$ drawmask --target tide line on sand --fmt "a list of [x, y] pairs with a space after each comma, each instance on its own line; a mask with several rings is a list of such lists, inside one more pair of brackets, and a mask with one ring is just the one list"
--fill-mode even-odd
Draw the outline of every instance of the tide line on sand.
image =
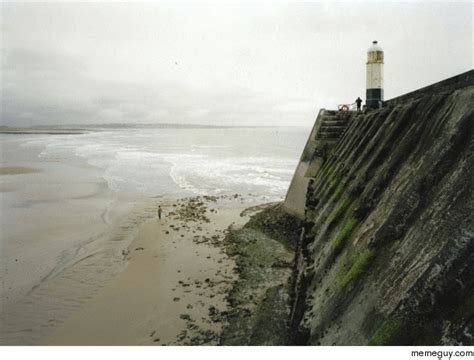
[[126, 269], [108, 283], [98, 295], [89, 301], [76, 313], [55, 329], [54, 333], [41, 343], [53, 345], [216, 345], [223, 324], [222, 320], [227, 308], [226, 296], [236, 278], [234, 261], [225, 254], [223, 241], [229, 226], [240, 227], [247, 221], [252, 212], [243, 210], [247, 207], [241, 195], [225, 196], [216, 197], [204, 196], [171, 201], [162, 204], [163, 214], [162, 219], [155, 218], [144, 222], [140, 227], [137, 235], [129, 247], [122, 252], [128, 261]]
[[20, 174], [37, 173], [43, 171], [40, 169], [29, 167], [28, 167], [8, 166], [10, 167], [0, 167], [0, 175], [16, 175]]

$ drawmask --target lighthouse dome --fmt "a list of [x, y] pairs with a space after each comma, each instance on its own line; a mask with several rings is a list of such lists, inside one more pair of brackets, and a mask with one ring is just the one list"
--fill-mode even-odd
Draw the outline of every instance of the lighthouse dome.
[[381, 47], [379, 46], [377, 41], [373, 41], [371, 46], [368, 48], [368, 52], [372, 52], [383, 51]]

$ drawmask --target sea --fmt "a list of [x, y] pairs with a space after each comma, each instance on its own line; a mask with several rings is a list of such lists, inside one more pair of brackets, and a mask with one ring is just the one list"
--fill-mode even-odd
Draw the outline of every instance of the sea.
[[42, 335], [39, 327], [44, 327], [44, 314], [55, 312], [54, 321], [61, 321], [61, 310], [66, 317], [70, 307], [79, 306], [93, 295], [91, 288], [99, 288], [124, 266], [120, 253], [132, 240], [138, 225], [149, 217], [156, 216], [156, 206], [172, 199], [201, 195], [224, 195], [241, 194], [247, 204], [281, 201], [285, 195], [310, 130], [296, 127], [135, 127], [89, 127], [80, 134], [0, 134], [0, 167], [28, 169], [17, 173], [4, 171], [0, 175], [0, 344], [33, 344]]

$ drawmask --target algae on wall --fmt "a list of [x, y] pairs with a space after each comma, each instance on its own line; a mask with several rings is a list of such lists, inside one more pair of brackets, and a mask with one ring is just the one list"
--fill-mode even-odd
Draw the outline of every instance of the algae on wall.
[[360, 115], [353, 119], [341, 140], [308, 186], [303, 233], [298, 241], [292, 287], [292, 307], [290, 322], [294, 342], [302, 344], [340, 345], [391, 344], [473, 344], [474, 310], [472, 306], [474, 283], [473, 218], [474, 210], [472, 188], [474, 163], [473, 159], [474, 85], [470, 71], [468, 81], [452, 82], [439, 93], [430, 92], [430, 88], [379, 110]]
[[239, 276], [227, 298], [230, 309], [226, 314], [227, 323], [221, 335], [220, 340], [220, 345], [285, 345], [289, 343], [287, 321], [289, 309], [288, 280], [291, 274], [291, 262], [293, 258], [293, 251], [282, 243], [270, 237], [260, 230], [246, 226], [241, 229], [232, 229], [226, 237], [227, 254], [235, 258]]
[[[222, 335], [221, 344], [245, 345], [254, 344], [280, 345], [286, 344], [325, 345], [472, 345], [474, 336], [474, 202], [472, 191], [473, 174], [474, 70], [464, 75], [401, 97], [381, 109], [351, 117], [348, 127], [331, 152], [326, 153], [321, 168], [308, 174], [303, 222], [283, 213], [288, 207], [277, 206], [258, 214], [243, 229], [230, 234], [228, 251], [235, 254], [239, 265], [240, 277], [229, 297], [232, 309], [228, 315], [229, 324]], [[309, 141], [302, 160], [314, 157], [310, 151], [317, 151], [317, 143]], [[294, 257], [289, 281], [292, 252]]]

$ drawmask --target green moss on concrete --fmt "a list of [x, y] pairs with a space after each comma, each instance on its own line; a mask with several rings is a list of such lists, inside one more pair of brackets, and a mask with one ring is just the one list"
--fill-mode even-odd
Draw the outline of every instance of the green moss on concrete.
[[329, 186], [326, 188], [328, 188], [327, 192], [327, 196], [328, 196], [334, 193], [338, 185], [336, 181], [334, 180], [330, 180], [329, 182]]
[[364, 251], [359, 253], [353, 254], [350, 258], [350, 266], [349, 270], [340, 277], [340, 285], [343, 287], [356, 279], [362, 274], [367, 271], [374, 257], [375, 253], [369, 250]]
[[342, 193], [344, 190], [344, 185], [343, 187], [341, 183], [339, 183], [336, 188], [332, 196], [332, 197], [336, 202], [339, 199], [342, 194]]
[[281, 203], [271, 206], [252, 216], [244, 228], [251, 228], [260, 231], [283, 244], [288, 250], [294, 251], [295, 244], [298, 241], [301, 230], [301, 221], [295, 217], [286, 213], [282, 208]]
[[226, 250], [228, 255], [234, 257], [239, 278], [233, 285], [227, 297], [229, 308], [226, 317], [227, 324], [220, 335], [220, 345], [285, 345], [288, 339], [286, 324], [287, 317], [289, 313], [288, 294], [288, 280], [291, 274], [291, 267], [294, 254], [281, 243], [262, 232], [252, 228], [245, 227], [237, 230], [230, 230], [226, 238]]
[[325, 189], [324, 196], [327, 199], [329, 199], [337, 189], [339, 185], [340, 181], [340, 179], [336, 178], [333, 176], [327, 176], [325, 182], [323, 189], [324, 188]]
[[323, 176], [329, 176], [333, 175], [336, 165], [333, 161], [332, 163], [328, 163], [328, 167], [327, 165], [324, 170]]
[[249, 341], [247, 345], [285, 345], [289, 343], [289, 331], [287, 321], [289, 308], [288, 303], [288, 290], [286, 285], [278, 285], [267, 290], [262, 301], [255, 310], [255, 321]]
[[[323, 181], [324, 197], [326, 202], [330, 198], [337, 200], [342, 193], [344, 188], [341, 186], [342, 178], [338, 177], [333, 165], [330, 169], [323, 173]], [[335, 196], [334, 195], [335, 193], [339, 193]]]
[[359, 223], [360, 222], [356, 219], [351, 217], [351, 218], [346, 219], [340, 231], [339, 231], [334, 239], [333, 244], [333, 248], [335, 253], [338, 254], [345, 246], [348, 240], [351, 236], [355, 228]]
[[350, 207], [351, 203], [351, 199], [348, 197], [342, 197], [337, 203], [330, 217], [330, 222], [329, 226], [331, 227], [333, 226], [342, 219]]
[[383, 322], [373, 334], [369, 341], [369, 345], [375, 346], [386, 345], [392, 344], [394, 340], [398, 336], [401, 330], [402, 325], [400, 320], [396, 319], [388, 319]]

